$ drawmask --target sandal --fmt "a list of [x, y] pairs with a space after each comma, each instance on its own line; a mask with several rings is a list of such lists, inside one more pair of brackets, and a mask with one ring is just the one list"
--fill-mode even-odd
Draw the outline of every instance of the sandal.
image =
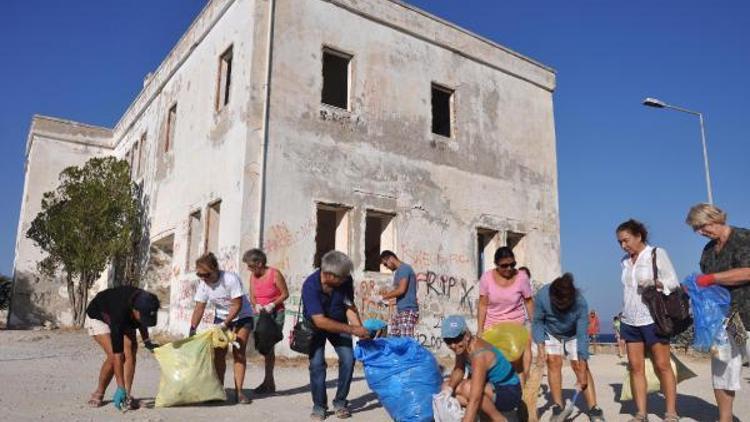
[[275, 386], [269, 386], [265, 384], [262, 384], [254, 389], [253, 388], [253, 393], [261, 395], [269, 394], [273, 394], [277, 391], [276, 390]]
[[88, 406], [92, 408], [97, 408], [102, 406], [103, 404], [103, 398], [104, 394], [102, 394], [92, 393], [90, 398], [87, 403]]
[[237, 392], [236, 395], [236, 404], [243, 404], [243, 405], [252, 403], [252, 400], [246, 396], [241, 392]]
[[672, 414], [666, 413], [663, 420], [665, 422], [679, 422], [679, 416], [676, 414]]
[[648, 415], [638, 414], [631, 419], [627, 422], [648, 422]]
[[350, 411], [347, 407], [343, 407], [335, 410], [335, 416], [340, 419], [344, 419], [349, 418], [352, 416]]

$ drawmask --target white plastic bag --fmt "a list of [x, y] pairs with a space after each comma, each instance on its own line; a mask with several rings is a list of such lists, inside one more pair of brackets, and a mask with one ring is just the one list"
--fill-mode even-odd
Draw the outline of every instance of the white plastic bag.
[[443, 392], [433, 395], [433, 401], [432, 405], [435, 422], [461, 422], [465, 413], [463, 408], [456, 398]]

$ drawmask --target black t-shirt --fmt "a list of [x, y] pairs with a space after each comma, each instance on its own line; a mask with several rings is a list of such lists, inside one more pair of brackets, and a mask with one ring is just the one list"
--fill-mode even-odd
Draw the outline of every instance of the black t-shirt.
[[138, 322], [132, 317], [133, 305], [133, 297], [142, 290], [131, 286], [121, 286], [102, 291], [95, 296], [87, 307], [86, 312], [89, 317], [95, 319], [105, 322], [110, 328], [110, 334], [113, 353], [123, 353], [124, 349], [124, 336], [126, 331], [134, 330], [139, 327]]

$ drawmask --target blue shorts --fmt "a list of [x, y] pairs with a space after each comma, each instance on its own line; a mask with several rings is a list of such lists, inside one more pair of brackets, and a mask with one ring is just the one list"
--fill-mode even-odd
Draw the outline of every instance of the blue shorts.
[[669, 338], [667, 337], [661, 336], [656, 333], [656, 324], [654, 323], [643, 326], [632, 326], [621, 322], [620, 333], [620, 337], [627, 343], [634, 343], [643, 342], [648, 348], [658, 343], [665, 344], [669, 344]]
[[501, 412], [506, 412], [514, 410], [518, 407], [522, 399], [522, 392], [520, 384], [494, 384], [493, 386], [495, 394], [495, 398], [494, 403], [497, 410]]

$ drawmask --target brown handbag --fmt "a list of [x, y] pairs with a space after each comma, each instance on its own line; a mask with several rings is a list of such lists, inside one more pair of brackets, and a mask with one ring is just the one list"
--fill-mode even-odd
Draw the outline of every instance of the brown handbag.
[[654, 285], [643, 288], [642, 293], [642, 300], [646, 304], [653, 319], [656, 325], [657, 334], [666, 337], [672, 337], [680, 334], [689, 328], [693, 321], [690, 312], [690, 306], [689, 297], [685, 291], [681, 287], [673, 291], [669, 296], [663, 293], [661, 281], [659, 281], [656, 251], [657, 248], [652, 248], [652, 266]]

